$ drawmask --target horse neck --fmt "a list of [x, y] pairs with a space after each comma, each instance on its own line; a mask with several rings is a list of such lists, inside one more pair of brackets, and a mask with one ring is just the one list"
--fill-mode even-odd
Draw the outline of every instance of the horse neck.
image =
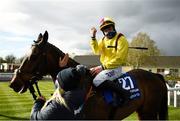
[[70, 57], [66, 67], [62, 68], [57, 68], [53, 71], [55, 72], [50, 72], [50, 74], [53, 80], [54, 83], [56, 79], [56, 77], [59, 72], [60, 71], [66, 68], [71, 67], [76, 67], [79, 63], [74, 60], [71, 58]]
[[[66, 67], [61, 68], [57, 66], [60, 66], [55, 64], [56, 65], [53, 70], [54, 71], [49, 72], [49, 73], [51, 76], [54, 82], [55, 82], [57, 74], [58, 74], [58, 72], [66, 68], [70, 67], [74, 67], [79, 64], [79, 63], [74, 60], [71, 58], [69, 58], [68, 62], [66, 66]], [[61, 56], [61, 60], [65, 55], [65, 53], [55, 46], [49, 43], [48, 42], [48, 46], [47, 47], [52, 49], [54, 53], [53, 55], [54, 59], [53, 60], [57, 61], [55, 63], [59, 64], [59, 59]]]
[[69, 58], [67, 65], [67, 67], [75, 67], [81, 63], [79, 63], [77, 62], [71, 58]]

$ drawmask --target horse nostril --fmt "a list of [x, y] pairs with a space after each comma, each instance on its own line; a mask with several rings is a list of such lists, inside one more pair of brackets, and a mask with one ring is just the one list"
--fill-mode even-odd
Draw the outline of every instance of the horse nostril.
[[19, 92], [21, 88], [22, 87], [18, 84], [20, 83], [15, 83], [14, 79], [13, 81], [10, 82], [9, 87], [13, 89], [15, 92]]
[[10, 88], [13, 88], [14, 86], [14, 84], [12, 80], [9, 85]]

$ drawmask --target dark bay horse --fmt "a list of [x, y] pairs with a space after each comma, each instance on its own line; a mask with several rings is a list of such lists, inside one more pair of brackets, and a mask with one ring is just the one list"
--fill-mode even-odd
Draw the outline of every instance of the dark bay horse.
[[[111, 114], [113, 108], [106, 104], [101, 94], [96, 91], [96, 94], [91, 97], [87, 100], [83, 109], [84, 114], [86, 119], [110, 119], [110, 115], [112, 119], [124, 119], [135, 111], [136, 111], [140, 120], [158, 120], [156, 119], [162, 120], [166, 120], [168, 117], [167, 94], [167, 89], [164, 78], [160, 75], [143, 70], [139, 69], [134, 70], [127, 72], [136, 79], [139, 89], [141, 93], [141, 97], [138, 99], [129, 101], [127, 105], [117, 108], [113, 114]], [[29, 86], [29, 81], [34, 77], [40, 77], [49, 73], [52, 77], [53, 81], [55, 81], [58, 72], [64, 68], [59, 68], [59, 57], [64, 57], [65, 53], [64, 53], [56, 47], [48, 42], [47, 43], [48, 37], [48, 32], [46, 31], [43, 36], [41, 33], [38, 38], [32, 45], [31, 49], [31, 53], [25, 57], [21, 65], [17, 70], [15, 74], [10, 83], [10, 87], [16, 92], [22, 93], [26, 91]], [[74, 67], [79, 64], [79, 63], [70, 58], [68, 62], [67, 67]], [[87, 91], [92, 87], [86, 85]], [[88, 82], [91, 82], [89, 85], [92, 84], [92, 80]]]

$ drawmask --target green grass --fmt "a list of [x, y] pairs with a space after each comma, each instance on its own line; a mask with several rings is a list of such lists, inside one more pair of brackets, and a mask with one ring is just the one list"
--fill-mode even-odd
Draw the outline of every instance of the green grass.
[[[33, 99], [29, 92], [29, 89], [26, 93], [22, 94], [19, 94], [15, 92], [10, 88], [8, 87], [9, 83], [7, 82], [0, 82], [0, 120], [28, 120], [30, 115], [31, 109], [33, 105], [34, 100]], [[48, 99], [50, 97], [53, 92], [53, 87], [54, 89], [53, 82], [49, 81], [40, 81], [39, 83], [39, 87], [41, 91], [42, 94]]]
[[[25, 94], [19, 94], [15, 92], [10, 88], [8, 86], [9, 83], [7, 82], [0, 82], [0, 120], [29, 120], [29, 118], [32, 106], [33, 106], [33, 99], [28, 90]], [[50, 81], [40, 81], [39, 83], [39, 87], [41, 91], [42, 94], [48, 99], [51, 95], [53, 93], [54, 87], [52, 82]], [[180, 108], [169, 107], [169, 119], [172, 120], [180, 120]], [[133, 113], [133, 114], [125, 119], [123, 120], [137, 120], [137, 118], [136, 113]]]
[[[169, 120], [180, 120], [180, 108], [175, 108], [171, 106], [170, 105], [168, 109], [169, 115]], [[138, 120], [136, 113], [131, 114], [129, 117], [128, 117], [123, 120]]]

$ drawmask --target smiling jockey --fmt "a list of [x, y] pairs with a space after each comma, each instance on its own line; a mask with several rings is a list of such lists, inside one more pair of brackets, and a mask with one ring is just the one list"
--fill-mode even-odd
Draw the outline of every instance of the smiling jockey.
[[100, 55], [100, 60], [102, 65], [92, 68], [91, 71], [92, 74], [97, 75], [94, 79], [93, 82], [94, 85], [99, 88], [104, 90], [108, 90], [108, 89], [114, 92], [118, 95], [125, 101], [127, 101], [129, 97], [128, 98], [129, 94], [121, 87], [120, 87], [113, 82], [113, 80], [117, 79], [121, 75], [122, 71], [122, 65], [125, 64], [128, 52], [128, 43], [126, 38], [123, 34], [119, 33], [116, 32], [115, 25], [114, 21], [110, 18], [108, 17], [104, 17], [100, 22], [100, 29], [102, 32], [104, 36], [103, 38], [98, 41], [96, 39], [96, 33], [97, 31], [95, 27], [92, 27], [90, 31], [91, 37], [91, 39], [90, 44], [92, 49], [95, 54]]

